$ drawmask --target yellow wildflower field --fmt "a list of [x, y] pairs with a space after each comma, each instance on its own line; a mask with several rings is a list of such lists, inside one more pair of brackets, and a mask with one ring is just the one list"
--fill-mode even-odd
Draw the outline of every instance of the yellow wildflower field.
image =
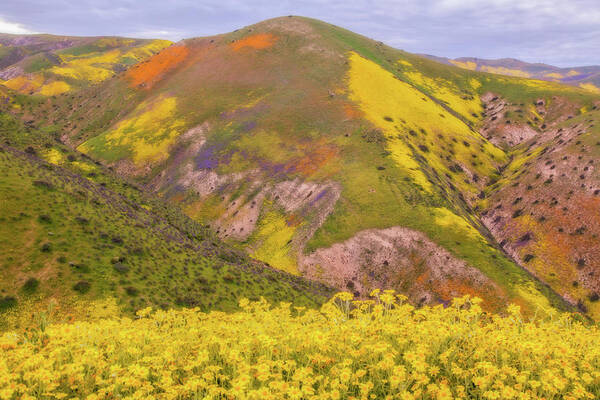
[[273, 308], [263, 300], [255, 302], [240, 301], [241, 311], [234, 313], [211, 312], [207, 314], [194, 309], [164, 311], [140, 310], [135, 319], [125, 318], [52, 325], [24, 333], [9, 332], [0, 337], [0, 399], [384, 399], [595, 399], [600, 395], [600, 333], [595, 325], [586, 325], [565, 314], [542, 320], [524, 321], [517, 306], [510, 305], [505, 316], [482, 313], [479, 298], [458, 298], [449, 306], [415, 308], [393, 292], [375, 290], [372, 301], [353, 301], [351, 293], [340, 293], [318, 310], [298, 308], [285, 303]]

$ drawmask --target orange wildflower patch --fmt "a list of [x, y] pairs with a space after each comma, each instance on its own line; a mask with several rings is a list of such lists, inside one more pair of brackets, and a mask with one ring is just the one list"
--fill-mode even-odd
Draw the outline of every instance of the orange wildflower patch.
[[344, 112], [345, 116], [349, 119], [356, 119], [362, 117], [362, 113], [360, 110], [349, 104], [345, 104], [347, 105], [344, 105]]
[[[497, 301], [500, 304], [494, 304], [493, 299], [499, 299], [499, 290], [494, 293], [489, 293], [489, 286], [486, 291], [484, 286], [478, 288], [460, 279], [450, 277], [435, 285], [435, 290], [442, 300], [450, 302], [453, 298], [468, 295], [472, 297], [478, 297], [484, 299], [482, 306], [487, 310], [493, 310], [498, 308], [502, 304], [504, 300]], [[527, 307], [523, 306], [525, 310]]]
[[170, 198], [170, 202], [171, 201], [175, 203], [182, 203], [185, 198], [185, 197], [184, 193], [178, 193], [176, 194]]
[[277, 39], [274, 35], [270, 34], [260, 33], [262, 34], [255, 34], [239, 40], [230, 44], [234, 51], [238, 51], [243, 48], [247, 47], [255, 49], [262, 49], [272, 47], [277, 40]]
[[[506, 227], [512, 232], [511, 239], [517, 242], [520, 237], [529, 232], [536, 239], [518, 248], [519, 254], [523, 257], [527, 254], [532, 254], [537, 257], [526, 264], [527, 268], [531, 270], [539, 277], [561, 291], [569, 293], [578, 292], [572, 285], [572, 281], [577, 281], [579, 276], [596, 269], [600, 266], [598, 259], [600, 254], [600, 244], [595, 234], [595, 227], [600, 226], [600, 216], [597, 211], [600, 207], [600, 199], [586, 194], [575, 194], [569, 200], [569, 212], [565, 212], [559, 207], [552, 207], [548, 205], [537, 205], [536, 214], [545, 216], [546, 220], [543, 224], [536, 219], [523, 217]], [[586, 269], [578, 270], [577, 262], [581, 257], [586, 259], [585, 265]]]
[[152, 57], [147, 61], [139, 64], [129, 70], [126, 75], [129, 80], [132, 87], [142, 87], [146, 89], [150, 88], [163, 77], [165, 73], [172, 69], [185, 60], [189, 53], [189, 49], [185, 45], [170, 46]]
[[321, 147], [318, 147], [307, 154], [297, 161], [291, 162], [289, 166], [293, 167], [306, 176], [310, 176], [326, 165], [330, 160], [338, 155], [337, 147], [332, 146], [325, 146]]
[[288, 226], [299, 226], [303, 221], [302, 217], [301, 217], [296, 214], [291, 214], [286, 220], [287, 227]]

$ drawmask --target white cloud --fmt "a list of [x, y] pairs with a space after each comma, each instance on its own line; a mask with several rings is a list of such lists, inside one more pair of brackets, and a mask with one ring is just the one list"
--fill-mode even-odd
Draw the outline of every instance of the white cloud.
[[151, 29], [147, 30], [141, 30], [132, 32], [128, 32], [123, 34], [115, 33], [120, 36], [132, 37], [132, 38], [155, 39], [167, 39], [173, 41], [178, 41], [182, 39], [190, 36], [181, 31], [161, 30], [154, 30]]
[[36, 33], [21, 25], [23, 24], [8, 21], [1, 17], [0, 18], [0, 33], [19, 34], [29, 34]]

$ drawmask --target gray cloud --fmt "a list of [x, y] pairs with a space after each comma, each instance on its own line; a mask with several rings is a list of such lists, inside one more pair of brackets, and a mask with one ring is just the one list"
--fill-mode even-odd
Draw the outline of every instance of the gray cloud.
[[78, 0], [4, 0], [0, 13], [0, 30], [19, 29], [69, 35], [120, 35], [144, 37], [158, 37], [176, 40], [186, 37], [203, 36], [226, 32], [269, 18], [289, 14], [309, 16], [327, 21], [409, 51], [452, 57], [473, 56], [488, 58], [513, 57], [532, 62], [544, 62], [561, 66], [600, 64], [600, 3], [596, 0], [390, 0], [306, 0], [302, 1], [282, 0], [256, 0], [252, 1], [232, 0]]

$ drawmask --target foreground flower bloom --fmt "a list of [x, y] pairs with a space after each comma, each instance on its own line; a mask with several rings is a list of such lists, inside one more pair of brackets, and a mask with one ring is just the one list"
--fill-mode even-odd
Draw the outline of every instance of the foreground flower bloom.
[[515, 305], [504, 316], [484, 314], [476, 300], [465, 296], [446, 308], [439, 306], [416, 309], [390, 291], [373, 293], [374, 301], [354, 301], [350, 293], [338, 294], [319, 311], [294, 308], [287, 302], [273, 308], [263, 300], [256, 302], [240, 301], [241, 311], [229, 314], [220, 312], [203, 313], [196, 309], [163, 311], [139, 310], [136, 319], [125, 318], [52, 325], [25, 333], [8, 332], [0, 336], [0, 399], [283, 399], [594, 399], [600, 396], [600, 330], [594, 325], [577, 322], [570, 316], [527, 322]]

